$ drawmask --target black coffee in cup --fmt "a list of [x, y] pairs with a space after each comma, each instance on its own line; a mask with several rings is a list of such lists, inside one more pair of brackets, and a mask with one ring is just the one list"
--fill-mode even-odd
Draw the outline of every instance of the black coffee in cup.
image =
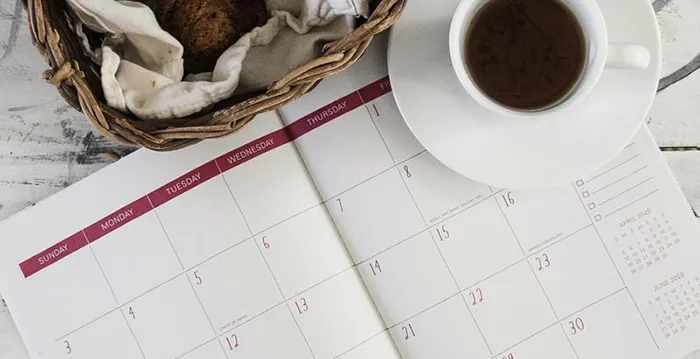
[[573, 12], [563, 3], [558, 0], [489, 0], [475, 15], [467, 31], [465, 46], [466, 67], [472, 80], [484, 94], [494, 101], [514, 110], [535, 111], [549, 108], [566, 99], [578, 83], [584, 70], [587, 57], [587, 50], [583, 29]]

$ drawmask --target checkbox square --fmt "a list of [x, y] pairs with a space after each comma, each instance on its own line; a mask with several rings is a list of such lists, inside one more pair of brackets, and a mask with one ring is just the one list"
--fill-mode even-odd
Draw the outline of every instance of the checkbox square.
[[602, 220], [602, 216], [598, 214], [599, 215], [595, 215], [594, 218], [596, 221], [600, 221]]
[[587, 191], [585, 191], [582, 193], [582, 197], [584, 198], [588, 198], [590, 195], [591, 194]]
[[576, 183], [577, 186], [580, 187], [584, 185], [584, 181], [582, 180], [578, 180]]
[[593, 202], [589, 203], [588, 204], [588, 208], [590, 209], [594, 209], [596, 208], [596, 204]]

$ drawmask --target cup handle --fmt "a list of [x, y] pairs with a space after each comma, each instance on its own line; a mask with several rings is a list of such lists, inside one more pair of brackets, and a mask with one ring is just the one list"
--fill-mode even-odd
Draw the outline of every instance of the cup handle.
[[611, 43], [608, 48], [608, 55], [605, 67], [609, 69], [645, 69], [649, 67], [651, 62], [651, 55], [648, 49], [642, 46], [638, 45]]

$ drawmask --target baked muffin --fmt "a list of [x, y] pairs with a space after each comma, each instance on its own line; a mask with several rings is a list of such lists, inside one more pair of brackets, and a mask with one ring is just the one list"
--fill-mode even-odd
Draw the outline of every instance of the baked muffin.
[[185, 73], [212, 72], [220, 55], [247, 33], [259, 26], [264, 25], [269, 17], [264, 0], [144, 0], [145, 4], [150, 2], [159, 23], [163, 29], [175, 37], [184, 46], [184, 59]]

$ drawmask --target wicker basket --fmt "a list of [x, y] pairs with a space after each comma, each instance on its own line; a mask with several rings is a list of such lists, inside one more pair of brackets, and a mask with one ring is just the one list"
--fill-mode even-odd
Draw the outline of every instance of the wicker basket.
[[267, 91], [245, 97], [236, 97], [220, 102], [212, 110], [184, 118], [167, 120], [145, 121], [106, 106], [99, 76], [100, 70], [82, 51], [78, 38], [72, 30], [65, 0], [22, 0], [28, 12], [28, 20], [33, 41], [51, 68], [44, 73], [44, 79], [57, 87], [61, 95], [71, 106], [84, 113], [94, 126], [105, 136], [127, 144], [142, 146], [157, 151], [169, 151], [184, 148], [205, 139], [226, 136], [240, 129], [258, 114], [277, 109], [297, 99], [311, 90], [325, 77], [341, 72], [353, 64], [363, 54], [374, 37], [394, 24], [401, 14], [407, 0], [379, 0], [369, 19], [344, 38], [325, 46], [322, 56], [292, 71], [271, 85]]

